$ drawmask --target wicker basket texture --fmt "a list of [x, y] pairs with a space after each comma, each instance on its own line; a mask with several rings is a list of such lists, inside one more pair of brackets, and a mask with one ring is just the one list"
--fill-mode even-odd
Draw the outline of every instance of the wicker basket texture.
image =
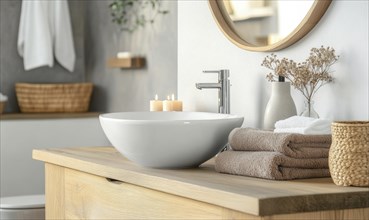
[[5, 108], [5, 103], [7, 102], [2, 101], [4, 102], [0, 101], [0, 114], [2, 114]]
[[93, 83], [76, 83], [54, 84], [42, 84], [20, 83], [16, 83], [15, 87], [18, 104], [22, 113], [54, 113], [61, 112], [65, 113], [80, 112], [87, 112], [89, 108], [89, 105], [93, 88]]
[[336, 185], [345, 186], [369, 186], [369, 121], [348, 121], [346, 122], [336, 122], [332, 123], [332, 144], [329, 153], [329, 168], [333, 180]]

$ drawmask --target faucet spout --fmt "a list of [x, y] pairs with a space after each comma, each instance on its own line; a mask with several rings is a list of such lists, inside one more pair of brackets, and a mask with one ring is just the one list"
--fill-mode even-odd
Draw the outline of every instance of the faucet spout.
[[217, 89], [219, 90], [218, 95], [218, 113], [230, 114], [230, 87], [229, 74], [229, 70], [225, 69], [221, 69], [223, 70], [213, 71], [202, 71], [205, 73], [218, 73], [218, 82], [216, 83], [196, 83], [196, 88], [201, 90], [204, 89]]
[[210, 88], [217, 89], [221, 89], [222, 86], [221, 83], [196, 83], [196, 88], [201, 90], [204, 89], [212, 89]]

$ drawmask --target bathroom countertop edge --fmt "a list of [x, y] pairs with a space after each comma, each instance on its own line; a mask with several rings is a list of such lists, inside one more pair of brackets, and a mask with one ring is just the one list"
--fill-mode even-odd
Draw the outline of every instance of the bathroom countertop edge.
[[[330, 178], [309, 179], [292, 181], [275, 181], [216, 173], [212, 161], [208, 161], [196, 169], [176, 170], [168, 170], [152, 169], [139, 166], [127, 160], [112, 147], [79, 147], [77, 148], [40, 149], [33, 150], [33, 158], [48, 163], [126, 182], [132, 184], [199, 201], [208, 203], [246, 213], [259, 216], [330, 210], [362, 208], [369, 207], [369, 188], [357, 187], [340, 187], [335, 185]], [[280, 206], [276, 204], [287, 204]]]

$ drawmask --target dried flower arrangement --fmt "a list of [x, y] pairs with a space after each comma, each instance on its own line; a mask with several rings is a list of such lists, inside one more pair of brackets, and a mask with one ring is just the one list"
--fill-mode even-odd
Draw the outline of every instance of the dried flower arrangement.
[[301, 63], [297, 63], [294, 61], [286, 58], [278, 59], [275, 54], [271, 54], [270, 56], [266, 56], [261, 65], [273, 71], [268, 73], [266, 77], [269, 81], [276, 81], [280, 77], [284, 77], [290, 81], [293, 87], [300, 91], [304, 96], [309, 106], [315, 93], [324, 85], [333, 81], [335, 79], [331, 76], [332, 70], [331, 72], [330, 67], [337, 61], [339, 57], [335, 54], [335, 50], [331, 47], [326, 47], [321, 46], [320, 48], [311, 48], [309, 57], [305, 61]]

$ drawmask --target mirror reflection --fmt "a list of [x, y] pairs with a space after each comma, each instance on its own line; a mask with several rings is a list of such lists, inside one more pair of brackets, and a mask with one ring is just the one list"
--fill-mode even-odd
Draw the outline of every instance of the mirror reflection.
[[224, 7], [229, 17], [230, 24], [234, 30], [242, 39], [255, 46], [267, 46], [278, 42], [288, 36], [302, 21], [314, 3], [314, 0], [236, 0], [223, 0]]

